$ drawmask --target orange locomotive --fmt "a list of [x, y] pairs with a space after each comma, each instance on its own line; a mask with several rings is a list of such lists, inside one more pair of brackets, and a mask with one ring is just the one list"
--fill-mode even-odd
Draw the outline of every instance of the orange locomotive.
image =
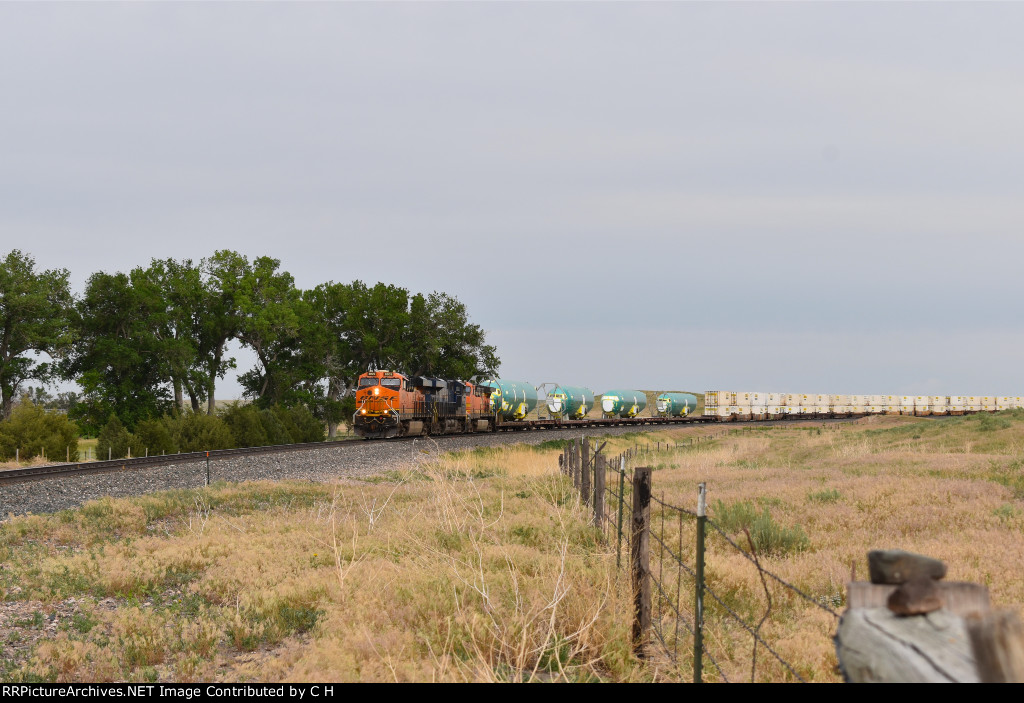
[[463, 381], [423, 377], [413, 377], [390, 371], [370, 371], [359, 377], [356, 395], [356, 411], [353, 421], [353, 429], [359, 436], [367, 438], [385, 438], [414, 435], [463, 433], [479, 431], [495, 431], [497, 418], [491, 411], [490, 388]]

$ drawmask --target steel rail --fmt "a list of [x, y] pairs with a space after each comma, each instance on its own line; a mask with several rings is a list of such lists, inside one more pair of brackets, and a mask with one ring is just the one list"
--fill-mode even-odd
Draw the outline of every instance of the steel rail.
[[[398, 438], [330, 441], [214, 450], [153, 456], [45, 465], [20, 469], [0, 470], [0, 485], [76, 475], [122, 471], [204, 461], [208, 456], [211, 460], [319, 449], [342, 449], [363, 446], [370, 444], [403, 442], [424, 438], [407, 436]], [[731, 423], [720, 423], [703, 415], [681, 418], [624, 418], [593, 420], [550, 421], [544, 420], [510, 423], [498, 426], [497, 431], [557, 431], [563, 429], [580, 429], [606, 427], [648, 425], [682, 425], [713, 424], [733, 427]], [[740, 427], [749, 425], [768, 426], [783, 424], [805, 424], [807, 420], [766, 420], [738, 423]], [[485, 436], [492, 433], [447, 434], [429, 436], [433, 437], [462, 437]], [[832, 419], [831, 422], [840, 422], [845, 419]]]

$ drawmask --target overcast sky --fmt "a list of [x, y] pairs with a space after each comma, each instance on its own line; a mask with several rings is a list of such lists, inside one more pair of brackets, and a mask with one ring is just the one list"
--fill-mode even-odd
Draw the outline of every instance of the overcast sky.
[[[1024, 394], [1024, 4], [858, 3], [46, 4], [4, 3], [0, 5], [0, 249], [22, 248], [43, 268], [70, 268], [77, 291], [91, 272], [128, 270], [155, 257], [201, 258], [222, 247], [279, 258], [301, 287], [356, 278], [455, 294], [498, 347], [504, 378], [591, 386], [849, 393]], [[239, 384], [229, 377], [218, 392], [236, 397]]]

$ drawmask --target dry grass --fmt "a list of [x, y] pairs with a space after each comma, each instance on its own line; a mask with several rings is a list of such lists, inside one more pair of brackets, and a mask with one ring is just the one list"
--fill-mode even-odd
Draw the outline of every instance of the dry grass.
[[[839, 609], [852, 571], [866, 579], [866, 551], [876, 548], [900, 548], [942, 558], [949, 566], [948, 578], [988, 584], [994, 603], [1020, 609], [1024, 604], [1024, 584], [1017, 575], [1024, 560], [1024, 467], [1020, 451], [1024, 437], [1024, 414], [1006, 413], [996, 425], [980, 417], [956, 419], [872, 418], [841, 426], [762, 429], [733, 425], [715, 430], [719, 439], [700, 447], [637, 456], [632, 464], [654, 466], [654, 494], [670, 503], [695, 510], [698, 482], [708, 482], [709, 517], [721, 520], [721, 509], [747, 502], [757, 511], [768, 510], [774, 521], [784, 528], [800, 528], [809, 540], [807, 550], [761, 555], [765, 566], [819, 602]], [[807, 680], [837, 681], [832, 643], [834, 618], [776, 585], [771, 586], [772, 614], [761, 630], [763, 638]], [[708, 582], [725, 603], [755, 625], [767, 610], [767, 600], [754, 567], [717, 536], [709, 541]], [[722, 607], [712, 600], [707, 606], [710, 649], [730, 679], [749, 679], [752, 638], [731, 624]], [[791, 675], [761, 649], [757, 680], [791, 680]], [[662, 529], [662, 511], [654, 509], [654, 530], [665, 529], [664, 542], [678, 545], [680, 529], [677, 516], [668, 510]], [[690, 521], [683, 521], [683, 557], [693, 565], [693, 530]], [[689, 658], [676, 669], [669, 665], [662, 675], [689, 677]], [[692, 613], [692, 586], [683, 581], [682, 609]], [[734, 531], [731, 536], [747, 548], [746, 536]]]
[[[398, 681], [585, 680], [598, 677], [626, 680], [639, 676], [626, 643], [626, 598], [607, 569], [571, 489], [522, 449], [447, 457], [425, 455], [392, 481], [328, 485], [254, 483], [91, 503], [77, 511], [11, 519], [0, 528], [0, 592], [6, 601], [25, 604], [26, 613], [65, 614], [56, 632], [9, 661], [3, 678], [18, 680], [341, 680]], [[507, 460], [519, 469], [479, 479]], [[19, 637], [19, 628], [2, 621], [4, 637]]]
[[[11, 519], [0, 525], [0, 632], [7, 661], [0, 677], [15, 680], [319, 680], [416, 681], [569, 680], [687, 680], [691, 673], [688, 655], [674, 662], [653, 647], [653, 658], [642, 665], [629, 654], [630, 603], [624, 573], [614, 569], [614, 545], [591, 528], [567, 481], [554, 475], [560, 442], [442, 454], [428, 441], [410, 445], [406, 469], [363, 482], [219, 484], [208, 489], [93, 502], [76, 511]], [[633, 465], [653, 465], [656, 496], [693, 509], [698, 482], [706, 481], [712, 521], [745, 506], [807, 536], [806, 548], [781, 546], [762, 555], [765, 566], [828, 607], [840, 608], [852, 567], [864, 578], [866, 550], [893, 546], [943, 558], [950, 566], [949, 578], [987, 583], [997, 604], [1021, 608], [1024, 584], [1018, 577], [1024, 526], [1024, 417], [1010, 414], [996, 420], [871, 418], [837, 427], [757, 428], [721, 425], [609, 438], [606, 453], [711, 435], [712, 441], [634, 456]], [[806, 680], [836, 681], [832, 616], [777, 586], [771, 586], [772, 610], [760, 633]], [[755, 625], [767, 610], [766, 594], [751, 564], [716, 537], [710, 539], [707, 566], [710, 587], [733, 610]], [[731, 680], [750, 678], [751, 637], [707, 601], [707, 647]], [[679, 518], [654, 510], [654, 529], [670, 545], [680, 544]], [[755, 678], [779, 682], [793, 677], [761, 648]], [[656, 547], [654, 567], [675, 603], [675, 573]], [[693, 564], [693, 527], [687, 520], [681, 526], [683, 559]], [[680, 609], [692, 611], [692, 584], [683, 579]], [[654, 609], [667, 633], [674, 625], [665, 601]]]

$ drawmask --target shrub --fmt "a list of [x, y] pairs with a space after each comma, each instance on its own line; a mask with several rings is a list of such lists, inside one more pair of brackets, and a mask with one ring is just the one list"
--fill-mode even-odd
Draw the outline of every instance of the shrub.
[[325, 431], [324, 424], [313, 416], [312, 412], [304, 405], [297, 405], [287, 408], [277, 405], [273, 409], [274, 413], [286, 429], [292, 443], [317, 442], [325, 441]]
[[247, 447], [264, 446], [268, 444], [266, 431], [262, 423], [260, 410], [252, 405], [243, 405], [237, 402], [231, 404], [221, 413], [220, 417], [230, 429], [234, 439], [235, 447]]
[[65, 461], [70, 447], [70, 460], [78, 461], [78, 427], [62, 413], [57, 411], [47, 411], [41, 406], [24, 399], [13, 410], [10, 418], [0, 423], [0, 458], [13, 459], [17, 454], [20, 458], [29, 459], [38, 456], [45, 451], [45, 456], [56, 461]]
[[177, 446], [168, 425], [167, 419], [147, 419], [137, 424], [135, 435], [144, 452], [148, 450], [148, 454], [155, 455], [164, 453], [171, 454], [177, 452]]
[[742, 501], [728, 505], [719, 500], [714, 507], [715, 522], [727, 532], [739, 532], [745, 528], [749, 531], [755, 550], [760, 554], [782, 555], [793, 552], [803, 551], [809, 547], [809, 541], [801, 527], [784, 528], [775, 522], [766, 507], [760, 514], [750, 501]]
[[826, 503], [833, 503], [838, 501], [842, 497], [839, 491], [835, 489], [829, 489], [817, 492], [812, 492], [808, 494], [808, 499], [811, 502]]
[[135, 435], [129, 432], [118, 417], [112, 414], [98, 435], [96, 454], [98, 459], [103, 460], [108, 458], [115, 459], [127, 457], [130, 451], [132, 456], [139, 456], [141, 451], [144, 451]]
[[979, 416], [979, 431], [990, 432], [1011, 427], [1012, 423], [1008, 417], [997, 416], [989, 413], [981, 413]]
[[286, 428], [274, 412], [268, 409], [260, 410], [260, 420], [266, 434], [266, 443], [269, 445], [278, 445], [291, 443], [291, 436]]
[[235, 446], [231, 430], [225, 422], [218, 417], [199, 413], [188, 412], [175, 416], [166, 418], [165, 421], [180, 452], [193, 452], [231, 448]]

